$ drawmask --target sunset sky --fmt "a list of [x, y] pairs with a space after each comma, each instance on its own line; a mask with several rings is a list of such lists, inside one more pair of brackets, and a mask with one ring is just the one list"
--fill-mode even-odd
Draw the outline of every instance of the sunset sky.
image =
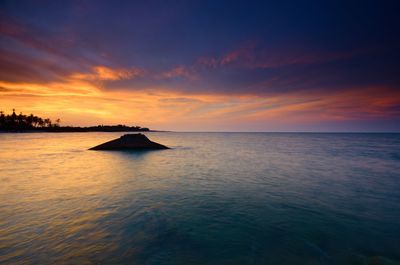
[[10, 113], [14, 107], [17, 112], [30, 113], [53, 119], [60, 118], [63, 125], [128, 124], [163, 130], [198, 131], [400, 131], [400, 29], [398, 1], [149, 1], [14, 1], [0, 1], [0, 110]]

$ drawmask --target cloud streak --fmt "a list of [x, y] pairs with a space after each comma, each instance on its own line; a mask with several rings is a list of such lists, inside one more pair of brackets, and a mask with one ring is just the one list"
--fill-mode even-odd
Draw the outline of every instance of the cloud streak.
[[103, 66], [96, 66], [92, 67], [92, 71], [89, 73], [76, 73], [72, 75], [72, 78], [81, 79], [90, 81], [97, 80], [109, 80], [111, 81], [129, 79], [133, 79], [144, 75], [145, 71], [144, 70], [139, 68], [135, 68], [123, 69], [124, 68], [114, 69], [109, 67]]
[[317, 64], [327, 62], [350, 59], [355, 56], [361, 55], [369, 52], [369, 50], [342, 51], [334, 52], [306, 51], [297, 50], [292, 48], [279, 48], [257, 47], [256, 43], [250, 42], [251, 44], [246, 45], [241, 48], [231, 51], [219, 57], [201, 57], [196, 61], [197, 65], [210, 68], [225, 67], [232, 66], [230, 67], [247, 68], [254, 69], [259, 68], [263, 69], [270, 68], [277, 68], [289, 66]]
[[198, 78], [197, 77], [193, 72], [192, 70], [186, 67], [182, 66], [178, 66], [166, 71], [165, 71], [158, 75], [156, 75], [156, 78], [166, 79], [177, 78], [185, 78], [190, 80], [194, 80]]

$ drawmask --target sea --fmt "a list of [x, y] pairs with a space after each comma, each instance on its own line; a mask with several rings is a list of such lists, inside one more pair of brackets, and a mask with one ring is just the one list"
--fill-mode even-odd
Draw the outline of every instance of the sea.
[[0, 133], [0, 264], [126, 264], [149, 265], [229, 265], [264, 264], [278, 265], [305, 264], [352, 264], [357, 265], [400, 264], [400, 134], [364, 133], [224, 133], [152, 132], [144, 133], [152, 140], [171, 147], [167, 150], [147, 151], [88, 151], [90, 147], [119, 137], [125, 133]]

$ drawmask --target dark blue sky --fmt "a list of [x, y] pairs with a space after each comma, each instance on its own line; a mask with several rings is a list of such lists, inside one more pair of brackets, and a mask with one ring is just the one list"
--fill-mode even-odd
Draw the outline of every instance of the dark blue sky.
[[[313, 105], [309, 111], [315, 113], [326, 112], [336, 116], [329, 120], [330, 115], [326, 115], [325, 120], [307, 124], [304, 128], [323, 130], [317, 123], [332, 124], [326, 128], [341, 130], [399, 130], [400, 126], [396, 125], [400, 115], [400, 52], [399, 1], [142, 1], [39, 1], [1, 1], [0, 60], [0, 80], [9, 83], [32, 83], [44, 85], [63, 82], [79, 73], [99, 89], [106, 92], [135, 92], [152, 93], [158, 91], [185, 98], [194, 95], [201, 95], [237, 97], [279, 98], [279, 106], [285, 105], [285, 97], [289, 98], [288, 108], [296, 98], [303, 102], [321, 100], [321, 104]], [[125, 73], [115, 78], [97, 76], [99, 83], [93, 75], [98, 66]], [[261, 126], [255, 121], [254, 130], [269, 130]], [[272, 106], [259, 106], [263, 113]], [[282, 130], [300, 128], [283, 126]], [[312, 115], [302, 109], [304, 117]], [[347, 127], [353, 122], [361, 126]], [[212, 124], [204, 129], [213, 129]], [[243, 121], [246, 117], [237, 117]], [[8, 92], [11, 88], [4, 87]]]

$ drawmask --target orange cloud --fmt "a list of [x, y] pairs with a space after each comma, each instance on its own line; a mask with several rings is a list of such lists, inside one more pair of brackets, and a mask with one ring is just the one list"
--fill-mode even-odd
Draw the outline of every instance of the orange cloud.
[[137, 77], [139, 77], [143, 75], [145, 71], [143, 69], [137, 68], [133, 68], [125, 69], [121, 68], [115, 69], [109, 67], [103, 66], [94, 66], [96, 67], [92, 67], [92, 72], [90, 73], [76, 73], [72, 75], [73, 78], [87, 80], [114, 80], [133, 79]]

